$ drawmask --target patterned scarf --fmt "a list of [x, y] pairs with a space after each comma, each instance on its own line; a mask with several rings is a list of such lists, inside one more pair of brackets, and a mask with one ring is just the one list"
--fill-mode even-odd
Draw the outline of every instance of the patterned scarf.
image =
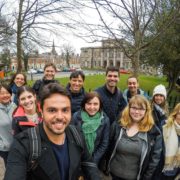
[[166, 152], [165, 155], [165, 165], [163, 171], [172, 170], [180, 167], [180, 143], [178, 141], [178, 136], [180, 136], [180, 125], [177, 124], [175, 120], [171, 127], [167, 127], [167, 125], [163, 126], [163, 134], [165, 145]]
[[97, 133], [96, 135], [96, 130], [97, 130], [101, 123], [102, 115], [98, 112], [93, 116], [89, 116], [87, 112], [83, 111], [81, 111], [81, 116], [83, 121], [82, 128], [85, 138], [88, 150], [89, 150], [90, 154], [92, 154], [94, 150], [94, 143], [96, 139]]

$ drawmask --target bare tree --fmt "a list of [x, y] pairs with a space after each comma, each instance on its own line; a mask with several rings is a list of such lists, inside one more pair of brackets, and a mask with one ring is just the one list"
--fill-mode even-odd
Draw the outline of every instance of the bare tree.
[[75, 54], [75, 50], [74, 47], [69, 44], [64, 44], [62, 47], [62, 55], [64, 60], [65, 60], [67, 67], [70, 67], [70, 60], [73, 56]]
[[3, 45], [8, 43], [10, 37], [12, 36], [13, 32], [12, 28], [12, 24], [10, 24], [10, 21], [5, 17], [7, 16], [3, 15], [2, 10], [4, 8], [5, 4], [6, 3], [2, 1], [0, 4], [0, 45]]
[[[164, 31], [169, 27], [172, 22], [176, 20], [176, 11], [170, 11], [166, 16], [156, 32], [153, 35], [152, 32], [152, 24], [154, 21], [154, 17], [158, 16], [158, 12], [159, 4], [164, 2], [160, 0], [92, 0], [91, 2], [93, 3], [102, 24], [98, 24], [95, 29], [94, 24], [89, 24], [84, 26], [88, 31], [84, 36], [85, 38], [88, 37], [94, 38], [94, 40], [99, 39], [96, 37], [107, 38], [112, 38], [116, 40], [116, 44], [120, 47], [127, 57], [131, 59], [134, 75], [138, 76], [140, 64], [141, 51], [149, 46], [150, 43], [155, 39]], [[148, 42], [146, 36], [150, 35], [152, 34], [152, 38]], [[174, 0], [174, 6], [177, 6], [176, 2]], [[176, 9], [179, 10], [179, 7]], [[101, 31], [99, 34], [99, 30]]]
[[[63, 38], [62, 33], [63, 29], [64, 31], [68, 28], [74, 28], [74, 26], [71, 20], [73, 16], [73, 13], [78, 6], [76, 2], [76, 0], [65, 0], [67, 1], [61, 0], [62, 1], [56, 0], [19, 0], [19, 4], [17, 13], [15, 13], [15, 14], [17, 21], [17, 32], [16, 30], [17, 38], [17, 55], [18, 67], [17, 71], [21, 71], [22, 69], [22, 41], [25, 39], [32, 41], [36, 43], [40, 46], [49, 46], [50, 41], [46, 36], [49, 34], [61, 35]], [[60, 28], [62, 29], [61, 33], [60, 32]]]

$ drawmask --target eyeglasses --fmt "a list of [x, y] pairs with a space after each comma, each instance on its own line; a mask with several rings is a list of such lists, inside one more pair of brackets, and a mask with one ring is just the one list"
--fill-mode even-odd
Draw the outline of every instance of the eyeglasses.
[[130, 108], [131, 110], [136, 111], [143, 112], [147, 110], [144, 108], [131, 107]]

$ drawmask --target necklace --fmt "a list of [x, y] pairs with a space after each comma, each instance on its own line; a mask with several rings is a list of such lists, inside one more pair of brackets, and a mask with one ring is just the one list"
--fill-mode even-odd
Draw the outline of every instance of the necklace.
[[33, 121], [34, 123], [38, 124], [38, 120], [39, 122], [38, 118], [38, 114], [36, 113], [31, 115], [29, 114], [25, 114], [27, 118], [29, 121]]

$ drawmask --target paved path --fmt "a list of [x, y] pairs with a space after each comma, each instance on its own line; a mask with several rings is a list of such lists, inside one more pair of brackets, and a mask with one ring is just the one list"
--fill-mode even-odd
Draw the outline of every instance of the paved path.
[[3, 160], [2, 159], [1, 157], [0, 159], [0, 180], [3, 180], [4, 174], [5, 169]]

